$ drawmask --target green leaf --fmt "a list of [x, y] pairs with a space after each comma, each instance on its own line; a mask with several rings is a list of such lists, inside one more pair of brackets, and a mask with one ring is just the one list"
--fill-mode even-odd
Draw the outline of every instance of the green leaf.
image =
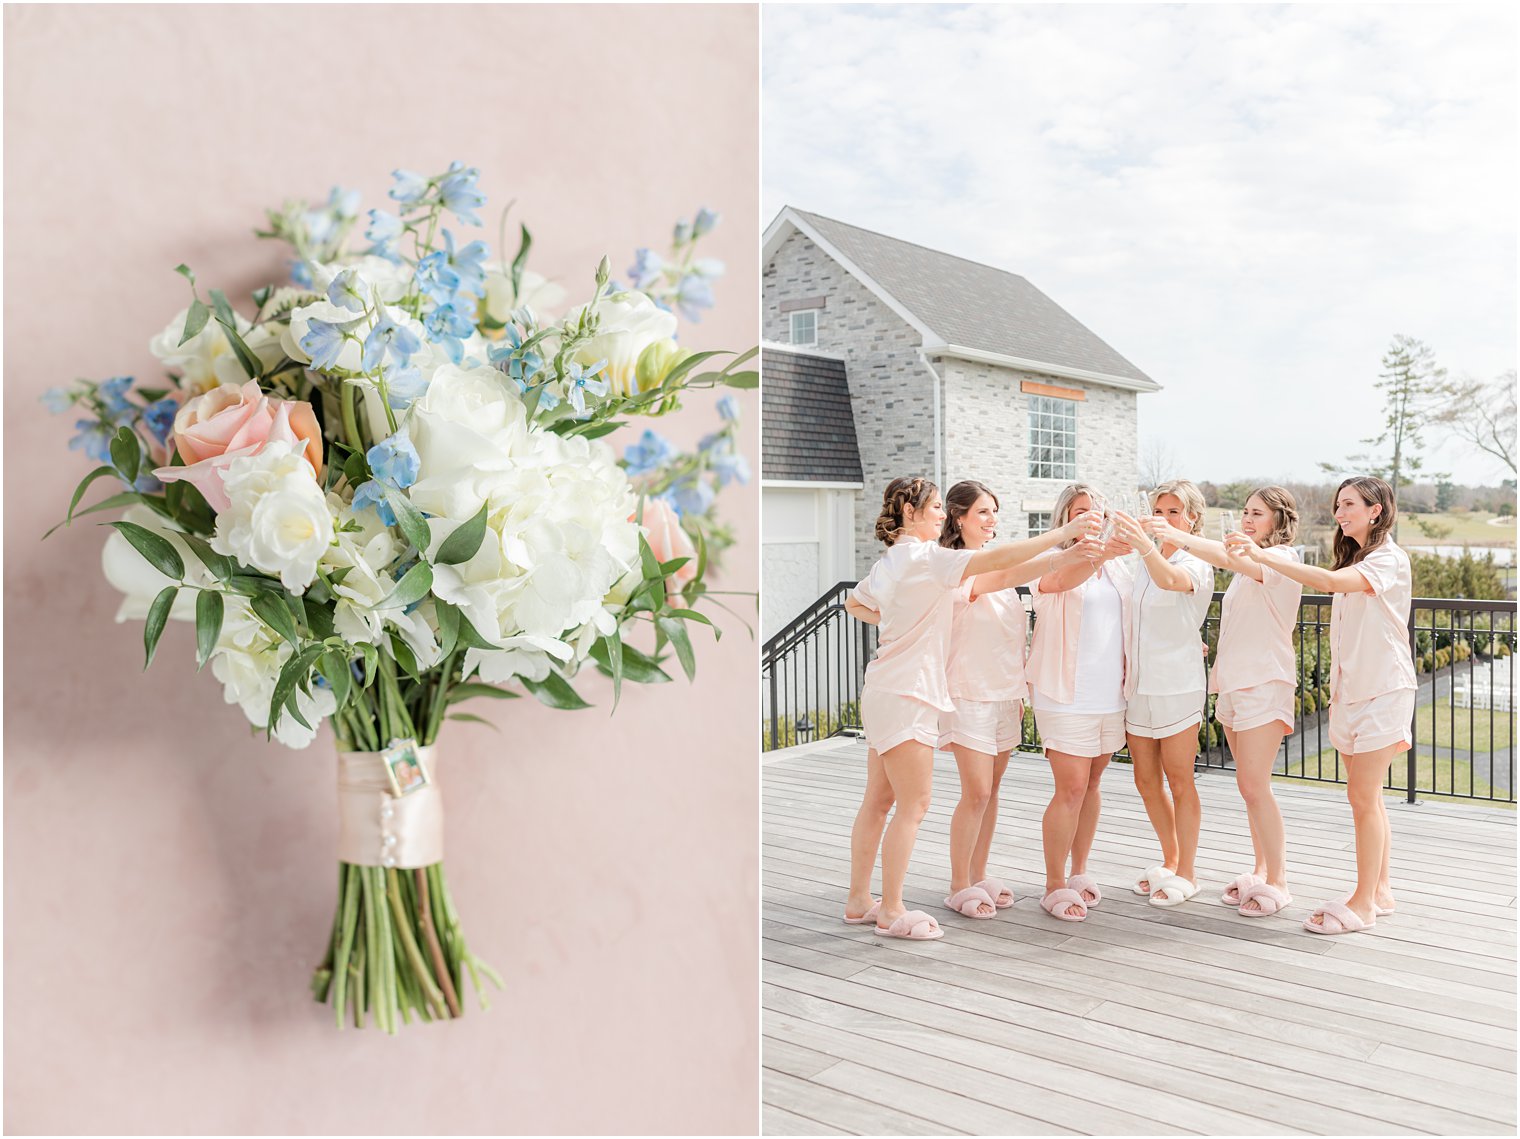
[[196, 279], [194, 272], [185, 264], [181, 263], [175, 267], [174, 271], [183, 276], [194, 286]]
[[684, 556], [660, 563], [660, 569], [663, 576], [670, 576], [689, 562], [692, 558]]
[[217, 321], [222, 328], [231, 347], [241, 366], [250, 379], [259, 379], [263, 373], [262, 361], [247, 347], [237, 329], [236, 315], [221, 290], [211, 290], [210, 292]]
[[710, 350], [695, 353], [683, 359], [669, 371], [660, 386], [661, 390], [668, 391], [678, 386], [681, 379], [687, 375], [696, 366], [715, 356], [727, 354], [721, 350]]
[[147, 616], [144, 634], [145, 654], [144, 671], [150, 666], [155, 654], [157, 645], [168, 620], [179, 586], [169, 586], [162, 590], [151, 603]]
[[343, 471], [346, 478], [352, 487], [356, 488], [368, 480], [370, 474], [367, 462], [364, 454], [356, 449], [343, 464]]
[[441, 544], [434, 559], [435, 564], [451, 565], [465, 562], [474, 556], [481, 546], [487, 526], [487, 515], [489, 503], [483, 503], [479, 511], [471, 518], [452, 532]]
[[334, 694], [337, 710], [343, 709], [347, 703], [352, 687], [352, 675], [347, 658], [341, 653], [335, 650], [323, 651], [317, 662], [318, 671], [327, 681]]
[[222, 594], [215, 590], [204, 590], [199, 593], [196, 604], [197, 670], [202, 668], [214, 650], [220, 633], [224, 614], [224, 604]]
[[[623, 677], [630, 682], [642, 684], [665, 683], [671, 682], [672, 678], [661, 668], [656, 660], [619, 639], [621, 665]], [[605, 674], [612, 676], [612, 662], [607, 637], [592, 645], [590, 656]]]
[[421, 673], [415, 655], [409, 645], [399, 636], [393, 634], [390, 639], [390, 647], [395, 660], [404, 673], [414, 681], [421, 683]]
[[626, 425], [626, 421], [611, 420], [587, 427], [574, 433], [589, 440], [593, 440], [609, 434]]
[[545, 681], [535, 681], [521, 677], [523, 687], [543, 703], [551, 707], [563, 710], [578, 710], [592, 707], [578, 695], [566, 679], [552, 671]]
[[392, 486], [384, 486], [385, 494], [404, 536], [424, 558], [430, 542], [430, 531], [425, 519], [407, 496]]
[[447, 715], [446, 719], [474, 722], [484, 725], [499, 733], [501, 729], [495, 724], [479, 716], [469, 713], [458, 712]]
[[520, 698], [520, 694], [494, 685], [485, 683], [468, 682], [454, 685], [450, 690], [446, 700], [449, 704], [473, 698], [508, 699]]
[[686, 628], [679, 620], [669, 617], [661, 616], [656, 618], [657, 626], [670, 641], [689, 680], [695, 680], [695, 654]]
[[663, 581], [664, 575], [661, 571], [659, 563], [644, 535], [640, 533], [640, 554], [644, 580], [648, 582], [658, 580]]
[[361, 642], [358, 646], [365, 665], [365, 673], [362, 685], [367, 688], [373, 682], [378, 669], [379, 655], [378, 650], [372, 645], [366, 642]]
[[[116, 494], [77, 512], [73, 517], [82, 517], [88, 514], [129, 505], [144, 501], [146, 497], [136, 492], [128, 491]], [[58, 529], [69, 524], [65, 521], [56, 524], [43, 536], [44, 540]]]
[[520, 225], [521, 237], [519, 249], [514, 259], [510, 270], [514, 304], [518, 303], [522, 274], [527, 261], [532, 242], [530, 233], [525, 225]]
[[501, 647], [491, 642], [478, 632], [471, 622], [461, 611], [459, 615], [459, 644], [467, 648], [475, 648], [494, 651]]
[[232, 557], [220, 554], [213, 550], [207, 541], [195, 535], [183, 534], [181, 538], [211, 574], [223, 583], [229, 582], [237, 568], [237, 563]]
[[668, 616], [681, 619], [698, 622], [713, 628], [720, 637], [722, 633], [713, 622], [703, 614], [695, 610], [686, 608], [677, 608], [668, 611]]
[[432, 586], [433, 574], [431, 566], [426, 561], [419, 561], [401, 579], [392, 593], [379, 604], [377, 608], [404, 607], [424, 598]]
[[183, 345], [203, 330], [210, 316], [210, 310], [197, 298], [192, 301], [188, 312], [183, 334], [178, 345]]
[[[78, 485], [73, 495], [64, 522], [60, 525], [68, 525], [73, 519], [75, 510], [82, 499], [87, 488], [98, 478], [117, 473], [113, 466], [103, 465], [90, 472]], [[48, 531], [49, 535], [59, 527], [55, 527]]]
[[439, 629], [441, 656], [445, 659], [454, 652], [459, 640], [461, 615], [457, 607], [442, 601], [437, 601], [434, 606]]
[[314, 645], [292, 655], [281, 670], [272, 694], [265, 735], [271, 736], [287, 703], [294, 697], [298, 684], [305, 680], [314, 662], [324, 651], [322, 645]]
[[737, 389], [746, 390], [758, 388], [760, 381], [760, 373], [756, 371], [743, 371], [735, 373], [727, 373], [722, 375], [722, 381], [726, 386]]
[[624, 671], [623, 667], [622, 644], [619, 632], [616, 628], [600, 642], [606, 645], [609, 670], [613, 684], [614, 697], [613, 710], [616, 709], [620, 694]]
[[156, 569], [170, 579], [182, 580], [185, 572], [183, 562], [178, 552], [166, 538], [137, 524], [123, 521], [108, 523], [123, 534], [138, 552]]
[[281, 595], [271, 591], [265, 590], [254, 595], [251, 601], [251, 607], [262, 621], [295, 647], [299, 648], [301, 639], [293, 618]]
[[306, 599], [305, 608], [308, 627], [313, 638], [321, 640], [326, 640], [334, 635], [334, 607], [317, 603], [309, 594]]
[[129, 428], [123, 425], [112, 439], [109, 446], [113, 464], [129, 484], [134, 482], [138, 473], [141, 457], [141, 448], [137, 435]]

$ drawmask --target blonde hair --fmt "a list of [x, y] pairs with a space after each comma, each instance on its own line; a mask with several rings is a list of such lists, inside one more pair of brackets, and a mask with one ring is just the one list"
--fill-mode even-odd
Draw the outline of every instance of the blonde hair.
[[[1067, 516], [1075, 499], [1084, 494], [1088, 496], [1091, 504], [1096, 506], [1102, 496], [1088, 484], [1078, 482], [1069, 484], [1061, 490], [1053, 509], [1051, 528], [1056, 529], [1066, 524], [1069, 520]], [[1068, 540], [1062, 544], [1062, 548], [1067, 548], [1074, 544], [1074, 540]]]
[[1274, 523], [1271, 531], [1260, 545], [1267, 547], [1292, 544], [1297, 534], [1299, 517], [1294, 496], [1285, 488], [1275, 485], [1257, 488], [1248, 498], [1256, 497], [1273, 513]]
[[933, 482], [919, 476], [904, 476], [892, 480], [884, 490], [881, 510], [875, 525], [875, 537], [890, 547], [901, 537], [905, 528], [904, 517], [904, 506], [911, 505], [916, 511], [921, 511], [939, 490]]
[[1202, 533], [1206, 502], [1200, 489], [1191, 481], [1184, 479], [1176, 479], [1164, 482], [1149, 492], [1148, 500], [1153, 510], [1160, 497], [1164, 495], [1170, 495], [1179, 499], [1185, 512], [1191, 517], [1190, 533], [1197, 534]]

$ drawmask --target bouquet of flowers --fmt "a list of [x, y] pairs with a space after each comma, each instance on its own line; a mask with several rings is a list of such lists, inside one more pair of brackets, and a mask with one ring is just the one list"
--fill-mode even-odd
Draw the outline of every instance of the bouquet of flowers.
[[[126, 595], [117, 619], [142, 619], [148, 665], [169, 619], [194, 621], [198, 669], [207, 666], [255, 728], [291, 748], [306, 748], [328, 720], [339, 747], [339, 897], [327, 952], [311, 983], [317, 1000], [332, 1000], [339, 1028], [350, 1018], [394, 1032], [401, 1022], [459, 1017], [466, 970], [484, 1007], [479, 975], [501, 982], [466, 946], [445, 877], [437, 737], [444, 719], [482, 720], [459, 708], [466, 700], [531, 695], [557, 709], [587, 708], [573, 681], [587, 667], [610, 676], [615, 705], [624, 684], [668, 682], [672, 655], [689, 678], [696, 672], [691, 625], [719, 630], [698, 607], [719, 602], [707, 579], [734, 537], [714, 512], [716, 491], [749, 475], [736, 445], [737, 401], [720, 399], [721, 426], [687, 454], [648, 429], [620, 460], [606, 439], [640, 417], [671, 413], [689, 389], [757, 386], [751, 352], [689, 352], [676, 344], [677, 315], [698, 320], [723, 265], [695, 253], [718, 217], [705, 209], [677, 226], [668, 258], [641, 248], [622, 288], [602, 259], [586, 300], [556, 317], [566, 291], [526, 268], [532, 239], [524, 225], [513, 260], [495, 260], [484, 241], [459, 242], [449, 224], [480, 225], [478, 171], [456, 163], [433, 177], [397, 170], [389, 208], [369, 210], [360, 249], [349, 244], [360, 215], [358, 195], [335, 188], [324, 204], [286, 203], [259, 234], [292, 247], [292, 284], [256, 290], [251, 318], [181, 264], [192, 300], [149, 345], [168, 373], [156, 387], [122, 377], [52, 389], [43, 399], [54, 412], [78, 409], [76, 448], [100, 464], [79, 483], [62, 525], [93, 512], [125, 508], [102, 553], [106, 577]], [[121, 484], [115, 493], [81, 508], [97, 479]], [[642, 650], [628, 636], [647, 625]]]

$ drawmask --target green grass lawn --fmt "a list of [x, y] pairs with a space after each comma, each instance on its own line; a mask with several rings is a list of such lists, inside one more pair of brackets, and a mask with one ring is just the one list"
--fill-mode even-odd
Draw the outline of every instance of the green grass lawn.
[[1417, 743], [1439, 749], [1454, 748], [1469, 751], [1488, 751], [1491, 742], [1496, 750], [1512, 746], [1512, 713], [1460, 708], [1455, 709], [1455, 724], [1449, 698], [1443, 698], [1417, 709], [1415, 726]]
[[[1424, 753], [1417, 755], [1415, 784], [1419, 794], [1430, 794], [1477, 800], [1487, 803], [1495, 792], [1483, 779], [1473, 777], [1471, 764], [1464, 760], [1453, 760], [1448, 757], [1434, 757]], [[1275, 776], [1290, 782], [1323, 782], [1312, 778], [1318, 773], [1329, 779], [1335, 774], [1336, 752], [1331, 748], [1314, 756], [1307, 756], [1303, 762], [1290, 758], [1286, 775]], [[1402, 794], [1407, 788], [1407, 757], [1401, 753], [1393, 762], [1391, 791]], [[1501, 800], [1496, 800], [1502, 805], [1514, 806]]]

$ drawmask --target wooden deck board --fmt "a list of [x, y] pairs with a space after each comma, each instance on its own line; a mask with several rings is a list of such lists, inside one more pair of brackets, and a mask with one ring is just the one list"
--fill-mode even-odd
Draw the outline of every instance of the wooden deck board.
[[[959, 791], [952, 764], [941, 762], [905, 889], [908, 905], [936, 914], [947, 934], [935, 942], [890, 941], [839, 921], [848, 874], [848, 837], [864, 782], [865, 745], [845, 742], [764, 757], [764, 1133], [1251, 1134], [1499, 1134], [1515, 1132], [1515, 812], [1449, 803], [1390, 806], [1397, 913], [1363, 936], [1316, 938], [1298, 927], [1315, 903], [1349, 891], [1355, 872], [1349, 812], [1341, 789], [1280, 785], [1295, 902], [1282, 917], [1246, 920], [1217, 901], [1219, 891], [1252, 860], [1242, 809], [1231, 778], [1210, 773], [1198, 781], [1204, 809], [1196, 901], [1162, 912], [1128, 890], [1137, 872], [1156, 861], [1157, 847], [1126, 767], [1112, 766], [1104, 780], [1104, 813], [1090, 867], [1106, 895], [1085, 923], [1055, 923], [1033, 901], [1044, 884], [1038, 825], [1051, 785], [1039, 757], [1016, 756], [1004, 781], [992, 868], [1020, 899], [994, 921], [967, 920], [946, 910], [949, 817]], [[1272, 1106], [1262, 1119], [1237, 1098], [1243, 1080], [1264, 1088]]]

